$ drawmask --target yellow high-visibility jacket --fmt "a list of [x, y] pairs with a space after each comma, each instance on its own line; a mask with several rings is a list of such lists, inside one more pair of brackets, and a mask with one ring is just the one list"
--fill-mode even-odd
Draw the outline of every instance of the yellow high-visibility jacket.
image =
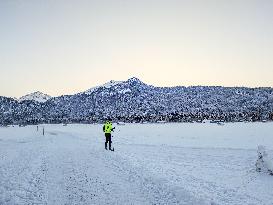
[[106, 122], [103, 127], [104, 129], [103, 128], [104, 132], [105, 133], [111, 133], [112, 129], [112, 123]]

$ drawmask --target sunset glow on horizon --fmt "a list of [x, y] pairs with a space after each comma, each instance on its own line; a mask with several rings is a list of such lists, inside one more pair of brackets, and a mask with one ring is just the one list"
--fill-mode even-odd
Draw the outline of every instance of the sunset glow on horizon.
[[172, 86], [209, 85], [259, 87], [273, 87], [273, 1], [268, 0], [260, 1], [250, 1], [246, 0], [228, 1], [210, 0], [206, 1], [160, 0], [156, 1], [152, 0], [127, 1], [115, 0], [89, 1], [85, 0], [71, 1], [60, 0], [36, 1], [2, 0], [0, 4], [0, 23], [1, 27], [0, 38], [0, 96], [18, 97], [37, 90], [55, 96], [66, 94], [72, 94], [86, 90], [91, 87], [103, 84], [111, 80], [126, 80], [132, 77], [136, 77], [148, 84], [159, 86]]

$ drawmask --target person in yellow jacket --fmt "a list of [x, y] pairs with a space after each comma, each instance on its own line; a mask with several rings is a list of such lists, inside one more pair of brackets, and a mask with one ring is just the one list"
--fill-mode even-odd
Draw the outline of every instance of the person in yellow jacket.
[[115, 150], [111, 149], [111, 142], [112, 144], [111, 137], [111, 132], [116, 128], [112, 126], [112, 124], [111, 120], [107, 120], [103, 126], [103, 130], [105, 134], [105, 148], [107, 151], [107, 144], [109, 141], [109, 150], [113, 151]]

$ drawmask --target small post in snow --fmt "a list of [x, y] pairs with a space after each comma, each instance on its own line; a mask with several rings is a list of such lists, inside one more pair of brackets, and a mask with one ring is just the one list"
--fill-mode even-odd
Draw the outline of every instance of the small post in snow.
[[43, 128], [43, 137], [44, 135], [44, 126]]
[[37, 133], [39, 129], [39, 128], [37, 125]]

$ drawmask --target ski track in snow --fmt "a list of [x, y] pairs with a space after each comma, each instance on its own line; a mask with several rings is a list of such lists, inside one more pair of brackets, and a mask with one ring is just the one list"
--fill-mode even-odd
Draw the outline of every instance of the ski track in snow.
[[31, 141], [13, 140], [1, 140], [3, 148], [0, 153], [1, 159], [0, 177], [1, 177], [0, 188], [0, 204], [12, 205], [17, 204], [62, 204], [66, 205], [87, 204], [194, 204], [199, 203], [194, 197], [187, 192], [183, 190], [183, 197], [177, 195], [177, 193], [169, 187], [151, 176], [147, 176], [141, 169], [136, 169], [124, 159], [114, 152], [110, 152], [103, 149], [103, 144], [93, 143], [89, 140], [79, 139], [70, 133], [52, 131], [46, 133], [46, 136], [38, 136]]
[[[0, 205], [52, 205], [117, 204], [177, 204], [181, 205], [192, 204], [211, 204], [215, 205], [244, 204], [257, 204], [272, 205], [273, 197], [270, 191], [273, 187], [273, 177], [255, 172], [254, 165], [256, 158], [256, 150], [250, 146], [246, 148], [230, 147], [204, 147], [190, 146], [186, 143], [164, 143], [164, 139], [157, 142], [140, 134], [139, 141], [121, 132], [113, 139], [116, 152], [104, 151], [104, 138], [101, 132], [101, 125], [70, 125], [66, 127], [59, 125], [45, 125], [46, 131], [45, 136], [41, 136], [41, 131], [36, 132], [36, 126], [30, 126], [23, 128], [10, 128], [0, 129]], [[126, 129], [127, 125], [116, 130]], [[198, 138], [191, 136], [190, 141]]]

